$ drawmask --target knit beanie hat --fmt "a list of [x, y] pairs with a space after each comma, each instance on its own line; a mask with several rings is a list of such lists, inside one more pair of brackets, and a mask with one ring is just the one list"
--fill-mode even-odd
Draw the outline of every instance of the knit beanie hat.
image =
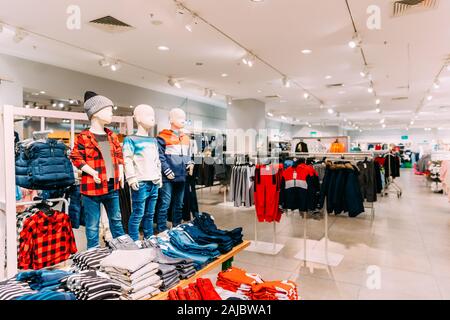
[[90, 120], [94, 114], [108, 107], [113, 107], [113, 103], [109, 98], [99, 95], [94, 92], [90, 91], [86, 91], [84, 97], [84, 108], [85, 112]]

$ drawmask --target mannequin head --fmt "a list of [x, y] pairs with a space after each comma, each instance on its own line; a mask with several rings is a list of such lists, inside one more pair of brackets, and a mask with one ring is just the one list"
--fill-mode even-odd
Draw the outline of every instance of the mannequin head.
[[91, 125], [94, 122], [96, 122], [101, 125], [103, 126], [111, 123], [112, 122], [113, 114], [113, 106], [102, 109], [96, 113], [92, 115], [91, 121]]
[[150, 106], [145, 104], [141, 104], [136, 107], [134, 111], [134, 118], [138, 126], [142, 126], [144, 129], [148, 131], [150, 129], [155, 126], [155, 116], [154, 109]]
[[184, 128], [186, 121], [186, 115], [184, 111], [182, 109], [178, 108], [173, 108], [169, 113], [169, 121], [171, 125], [171, 129], [174, 130], [179, 130], [183, 128]]

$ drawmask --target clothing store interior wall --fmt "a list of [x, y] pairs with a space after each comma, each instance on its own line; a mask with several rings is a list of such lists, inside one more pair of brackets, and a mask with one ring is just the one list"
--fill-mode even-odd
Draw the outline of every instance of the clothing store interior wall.
[[[0, 229], [0, 282], [0, 299], [43, 300], [168, 300], [283, 300], [450, 299], [450, 41], [450, 2], [445, 0], [394, 1], [390, 0], [132, 0], [61, 1], [0, 0]], [[99, 280], [106, 289], [91, 289]], [[80, 281], [86, 284], [83, 291], [76, 286]]]

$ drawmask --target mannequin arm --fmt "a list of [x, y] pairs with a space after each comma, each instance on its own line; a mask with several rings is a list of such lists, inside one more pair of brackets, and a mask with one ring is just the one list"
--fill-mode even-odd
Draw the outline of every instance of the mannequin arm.
[[159, 156], [161, 164], [162, 170], [162, 171], [167, 178], [171, 180], [175, 179], [175, 175], [168, 163], [165, 154], [166, 149], [166, 145], [165, 140], [159, 137], [157, 138], [158, 144]]
[[81, 168], [81, 172], [82, 171], [90, 175], [94, 178], [94, 181], [98, 184], [100, 184], [102, 182], [98, 175], [98, 172], [92, 168], [88, 165], [86, 164]]

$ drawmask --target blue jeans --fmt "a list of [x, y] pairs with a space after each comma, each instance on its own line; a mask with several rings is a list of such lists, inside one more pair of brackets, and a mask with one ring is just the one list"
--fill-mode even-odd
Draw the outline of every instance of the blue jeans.
[[139, 182], [139, 190], [136, 191], [132, 190], [132, 212], [128, 224], [128, 232], [130, 236], [134, 241], [139, 240], [139, 227], [142, 221], [143, 226], [144, 238], [150, 238], [153, 234], [153, 219], [155, 211], [155, 208], [158, 197], [158, 192], [159, 186], [150, 181], [145, 181], [143, 182]]
[[100, 212], [100, 204], [104, 205], [108, 216], [109, 224], [113, 239], [125, 234], [123, 229], [120, 211], [118, 190], [117, 190], [101, 196], [88, 196], [84, 195], [82, 196], [83, 206], [85, 214], [87, 245], [88, 249], [99, 246], [99, 234]]
[[160, 197], [161, 197], [157, 215], [157, 231], [160, 232], [167, 230], [167, 216], [169, 208], [172, 202], [172, 224], [174, 227], [181, 224], [184, 195], [185, 186], [185, 182], [164, 182], [162, 187], [160, 191]]

